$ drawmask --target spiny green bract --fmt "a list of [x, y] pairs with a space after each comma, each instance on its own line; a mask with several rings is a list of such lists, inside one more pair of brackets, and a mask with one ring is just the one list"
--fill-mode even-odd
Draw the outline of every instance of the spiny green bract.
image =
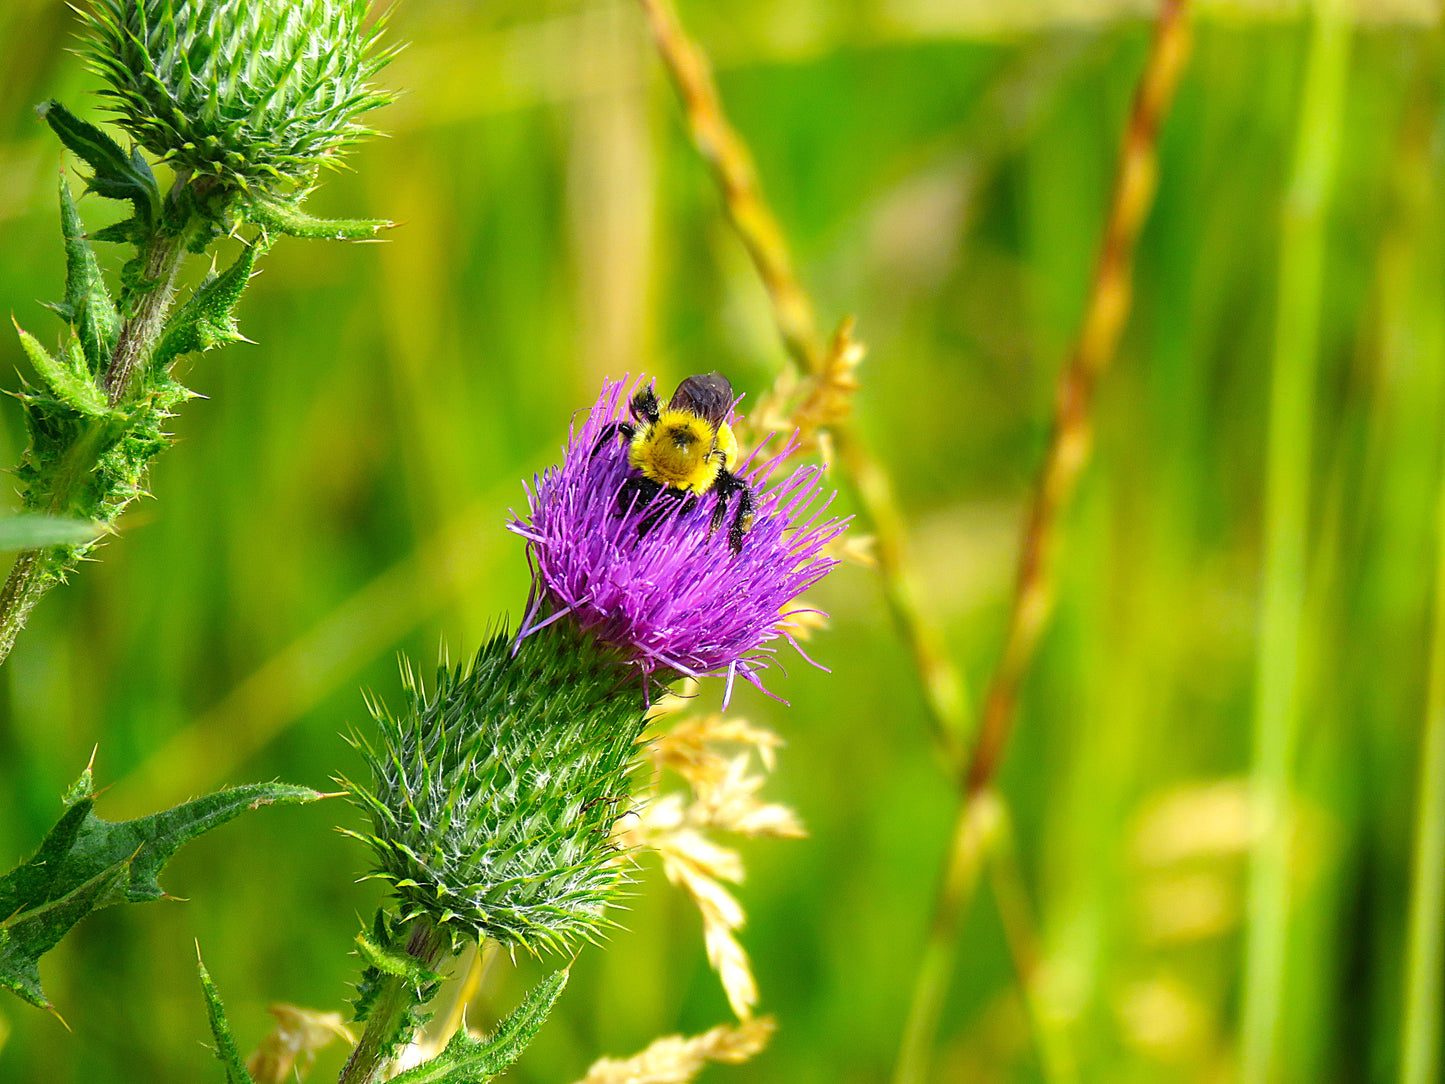
[[561, 949], [578, 939], [595, 940], [607, 923], [604, 912], [628, 877], [609, 834], [612, 823], [625, 809], [635, 748], [646, 715], [642, 690], [633, 674], [574, 633], [554, 625], [524, 640], [514, 654], [512, 638], [500, 633], [484, 646], [470, 665], [439, 669], [435, 688], [429, 695], [406, 666], [402, 674], [409, 705], [398, 717], [377, 702], [371, 706], [382, 735], [378, 746], [356, 739], [375, 776], [371, 788], [345, 784], [372, 819], [372, 834], [363, 836], [378, 856], [377, 875], [389, 881], [401, 903], [401, 921], [423, 915], [452, 932], [534, 950]]
[[366, 25], [366, 0], [94, 0], [86, 16], [92, 33], [84, 49], [92, 67], [106, 81], [121, 123], [146, 148], [182, 169], [217, 178], [226, 186], [247, 191], [255, 186], [272, 191], [292, 183], [305, 183], [328, 158], [369, 131], [357, 123], [357, 116], [390, 100], [368, 82], [393, 54], [379, 47], [380, 24]]
[[[109, 523], [131, 499], [142, 492], [146, 465], [172, 441], [162, 428], [177, 406], [193, 393], [164, 374], [157, 374], [144, 394], [113, 408], [96, 382], [96, 361], [87, 355], [84, 335], [72, 324], [72, 333], [58, 353], [52, 354], [35, 337], [18, 328], [22, 345], [35, 370], [37, 383], [26, 382], [16, 395], [22, 405], [30, 443], [16, 472], [25, 510]], [[50, 579], [58, 579], [93, 543], [58, 548]]]

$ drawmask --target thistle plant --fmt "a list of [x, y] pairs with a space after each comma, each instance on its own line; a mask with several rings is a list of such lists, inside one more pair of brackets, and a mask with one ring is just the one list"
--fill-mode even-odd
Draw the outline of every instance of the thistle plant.
[[[640, 849], [654, 850], [702, 909], [709, 948], [740, 1025], [660, 1042], [628, 1062], [598, 1062], [588, 1079], [687, 1078], [707, 1061], [741, 1061], [766, 1044], [772, 1021], [751, 1018], [757, 990], [736, 933], [742, 910], [721, 883], [741, 878], [741, 860], [699, 835], [704, 830], [783, 836], [802, 834], [790, 811], [758, 802], [746, 755], [726, 764], [708, 743], [746, 741], [771, 765], [771, 734], [716, 721], [655, 741], [653, 789], [633, 798], [633, 780], [651, 720], [676, 681], [723, 676], [725, 706], [738, 676], [759, 688], [776, 651], [818, 615], [796, 600], [837, 563], [825, 550], [846, 525], [828, 514], [820, 467], [785, 468], [798, 439], [738, 459], [730, 385], [717, 374], [700, 380], [701, 471], [685, 486], [659, 485], [618, 441], [627, 382], [608, 382], [557, 466], [532, 481], [526, 513], [508, 524], [525, 541], [534, 581], [519, 628], [498, 627], [471, 661], [441, 667], [429, 689], [404, 663], [401, 709], [370, 700], [377, 733], [353, 735], [372, 778], [344, 786], [370, 822], [359, 832], [391, 897], [356, 943], [365, 964], [354, 1005], [361, 1031], [340, 1084], [474, 1084], [501, 1073], [526, 1048], [568, 980], [565, 967], [538, 985], [486, 1040], [459, 1029], [421, 1065], [399, 1066], [459, 950], [486, 940], [512, 953], [566, 953], [606, 935]], [[34, 372], [20, 396], [31, 441], [17, 472], [27, 518], [0, 522], [0, 536], [30, 540], [0, 593], [0, 661], [39, 598], [84, 559], [144, 486], [150, 462], [171, 442], [164, 425], [190, 393], [173, 373], [178, 360], [241, 339], [234, 311], [257, 262], [276, 236], [363, 238], [386, 223], [315, 220], [301, 208], [322, 170], [367, 131], [359, 119], [388, 99], [370, 82], [390, 57], [361, 0], [91, 0], [84, 52], [132, 148], [51, 100], [38, 112], [88, 171], [87, 190], [128, 204], [128, 216], [88, 236], [67, 182], [59, 187], [66, 262], [65, 339], [55, 348], [19, 329]], [[279, 782], [231, 788], [131, 822], [100, 820], [88, 767], [36, 855], [0, 879], [0, 984], [44, 1008], [38, 960], [89, 912], [112, 903], [158, 899], [160, 869], [182, 844], [258, 805], [307, 802], [329, 796]], [[199, 974], [217, 1055], [231, 1084], [265, 1084], [288, 1072], [327, 1035], [347, 1032], [339, 1020], [297, 1009], [283, 1015], [290, 1031], [243, 1060], [209, 972]], [[658, 766], [683, 763], [695, 802], [655, 791]], [[102, 274], [94, 243], [127, 245], [132, 251], [115, 284]], [[181, 299], [183, 266], [190, 255], [211, 255], [213, 272]], [[218, 271], [216, 245], [239, 240], [241, 253]], [[719, 531], [728, 498], [736, 498], [728, 530]], [[170, 174], [164, 194], [153, 164]]]
[[369, 83], [390, 56], [379, 44], [380, 27], [368, 27], [366, 0], [260, 0], [254, 3], [177, 4], [174, 0], [100, 0], [85, 16], [92, 32], [85, 51], [93, 70], [104, 78], [120, 123], [146, 149], [179, 171], [213, 179], [219, 189], [239, 192], [249, 206], [285, 196], [294, 185], [306, 186], [337, 152], [369, 132], [356, 118], [389, 99]]
[[[487, 940], [510, 952], [564, 953], [603, 938], [632, 875], [632, 854], [653, 850], [703, 914], [709, 954], [740, 1022], [695, 1037], [663, 1039], [631, 1060], [597, 1062], [587, 1079], [606, 1082], [649, 1075], [686, 1080], [707, 1061], [742, 1061], [764, 1046], [774, 1025], [751, 1014], [758, 996], [746, 954], [736, 939], [742, 909], [722, 883], [741, 879], [741, 858], [703, 835], [709, 831], [788, 837], [803, 833], [789, 809], [758, 801], [748, 753], [726, 759], [713, 744], [744, 744], [770, 768], [777, 737], [735, 719], [681, 723], [645, 742], [649, 721], [676, 708], [671, 684], [713, 674], [754, 682], [792, 622], [818, 613], [791, 602], [837, 563], [822, 551], [847, 525], [828, 515], [815, 468], [779, 469], [791, 446], [769, 459], [745, 458], [737, 476], [756, 496], [741, 546], [714, 528], [714, 513], [686, 501], [622, 502], [637, 474], [621, 446], [602, 439], [619, 420], [625, 384], [609, 381], [584, 423], [572, 433], [562, 463], [533, 481], [527, 518], [514, 517], [510, 528], [526, 539], [534, 578], [523, 626], [514, 634], [499, 626], [471, 661], [440, 668], [430, 689], [403, 665], [404, 704], [397, 713], [371, 698], [376, 735], [353, 735], [372, 779], [343, 785], [370, 821], [367, 831], [350, 831], [373, 851], [371, 876], [388, 884], [391, 899], [356, 941], [365, 964], [353, 1009], [363, 1029], [341, 1074], [340, 1083], [475, 1084], [501, 1073], [527, 1046], [567, 983], [566, 967], [548, 977], [484, 1040], [459, 1029], [419, 1065], [400, 1069], [456, 954]], [[38, 962], [87, 913], [109, 904], [159, 899], [158, 873], [180, 845], [258, 805], [306, 802], [329, 796], [280, 782], [228, 789], [134, 821], [113, 824], [96, 817], [90, 768], [65, 798], [66, 810], [34, 857], [0, 878], [0, 984], [46, 1009]], [[200, 977], [216, 1051], [232, 1084], [266, 1084], [343, 1025], [323, 1015], [289, 1009], [287, 1031], [244, 1060], [230, 1030], [218, 989], [202, 964]], [[687, 780], [695, 799], [659, 793], [656, 777], [665, 766]], [[652, 765], [652, 784], [634, 797], [633, 774], [643, 761]]]
[[[66, 323], [66, 339], [56, 348], [17, 328], [34, 372], [19, 396], [31, 440], [18, 469], [23, 510], [57, 521], [46, 543], [22, 551], [0, 593], [0, 661], [6, 656], [38, 599], [86, 557], [144, 486], [150, 462], [170, 444], [165, 422], [192, 393], [173, 376], [178, 360], [242, 339], [234, 311], [258, 259], [277, 235], [352, 239], [372, 236], [387, 222], [318, 220], [301, 209], [321, 170], [366, 132], [358, 118], [389, 99], [369, 82], [392, 55], [380, 42], [380, 23], [367, 24], [365, 0], [96, 0], [83, 14], [88, 27], [83, 53], [102, 80], [117, 123], [141, 144], [127, 150], [103, 130], [51, 100], [37, 110], [71, 152], [89, 168], [86, 190], [130, 205], [129, 216], [87, 236], [67, 181], [60, 184], [61, 230], [68, 264], [64, 300], [50, 306]], [[190, 255], [211, 255], [212, 270], [178, 307], [175, 303], [183, 266]], [[114, 289], [106, 280], [92, 246], [97, 241], [131, 249]], [[217, 272], [217, 243], [228, 236], [241, 240], [241, 252]], [[143, 148], [170, 169], [171, 183], [164, 193]]]
[[[629, 864], [612, 826], [632, 809], [632, 775], [655, 697], [673, 681], [711, 673], [757, 683], [778, 638], [789, 638], [790, 601], [836, 563], [821, 551], [846, 526], [827, 517], [816, 468], [801, 467], [772, 482], [789, 449], [745, 461], [741, 476], [758, 494], [753, 520], [737, 553], [702, 503], [659, 506], [618, 503], [634, 471], [622, 446], [602, 439], [621, 416], [626, 383], [609, 381], [584, 423], [573, 431], [561, 466], [547, 470], [529, 489], [529, 517], [515, 517], [510, 527], [527, 540], [534, 584], [523, 624], [515, 635], [497, 632], [467, 665], [441, 668], [430, 692], [403, 668], [406, 702], [399, 714], [372, 702], [380, 740], [356, 739], [373, 775], [370, 785], [345, 784], [372, 823], [362, 837], [375, 854], [374, 875], [390, 885], [394, 904], [359, 941], [368, 967], [361, 984], [356, 1016], [368, 1025], [342, 1077], [344, 1084], [371, 1082], [414, 1034], [440, 982], [439, 966], [468, 941], [492, 940], [512, 952], [564, 951], [601, 936], [629, 879]], [[485, 1075], [518, 1050], [453, 1051], [449, 1045], [436, 1069]]]

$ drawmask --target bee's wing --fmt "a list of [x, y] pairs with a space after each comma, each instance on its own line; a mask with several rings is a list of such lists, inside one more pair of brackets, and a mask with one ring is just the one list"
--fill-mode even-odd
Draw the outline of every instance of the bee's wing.
[[669, 403], [671, 409], [688, 411], [704, 419], [715, 427], [724, 423], [735, 398], [729, 381], [719, 373], [715, 371], [707, 374], [688, 377], [678, 387]]

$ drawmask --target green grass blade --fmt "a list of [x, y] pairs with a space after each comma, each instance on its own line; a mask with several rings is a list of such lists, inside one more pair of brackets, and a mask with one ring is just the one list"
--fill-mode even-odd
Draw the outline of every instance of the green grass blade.
[[1445, 477], [1442, 477], [1437, 524], [1437, 564], [1426, 714], [1421, 752], [1408, 922], [1405, 987], [1405, 1015], [1402, 1036], [1400, 1080], [1408, 1084], [1435, 1084], [1440, 1078], [1441, 1012], [1445, 967], [1445, 847]]
[[1349, 55], [1349, 30], [1338, 0], [1321, 0], [1312, 23], [1297, 138], [1282, 222], [1266, 470], [1264, 562], [1259, 629], [1253, 760], [1253, 815], [1257, 820], [1246, 913], [1241, 1081], [1257, 1084], [1273, 1079], [1285, 984], [1290, 902], [1292, 777], [1299, 727], [1300, 676], [1313, 412], [1327, 209], [1339, 158], [1340, 125]]

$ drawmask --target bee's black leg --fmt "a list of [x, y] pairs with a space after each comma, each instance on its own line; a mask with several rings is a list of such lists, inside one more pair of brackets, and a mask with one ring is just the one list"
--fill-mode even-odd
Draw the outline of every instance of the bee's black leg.
[[647, 425], [655, 425], [660, 417], [660, 406], [653, 389], [650, 385], [638, 392], [630, 401], [630, 411], [634, 419]]
[[740, 494], [737, 510], [729, 530], [729, 545], [734, 554], [740, 553], [744, 535], [751, 525], [754, 513], [754, 501], [750, 488], [740, 482]]
[[729, 547], [734, 554], [740, 552], [744, 535], [751, 523], [754, 511], [754, 503], [750, 488], [741, 479], [727, 471], [721, 471], [718, 476], [715, 485], [717, 496], [709, 527], [709, 537], [721, 527], [726, 517], [728, 499], [734, 491], [740, 494], [737, 511], [729, 530]]
[[727, 510], [727, 502], [730, 488], [723, 486], [721, 477], [715, 487], [716, 497], [709, 525], [708, 534], [709, 539], [721, 527], [725, 519]]
[[631, 424], [624, 422], [612, 422], [603, 427], [596, 442], [590, 454], [590, 458], [595, 458], [601, 451], [608, 441], [619, 435], [623, 436], [630, 443], [635, 435], [635, 429]]

